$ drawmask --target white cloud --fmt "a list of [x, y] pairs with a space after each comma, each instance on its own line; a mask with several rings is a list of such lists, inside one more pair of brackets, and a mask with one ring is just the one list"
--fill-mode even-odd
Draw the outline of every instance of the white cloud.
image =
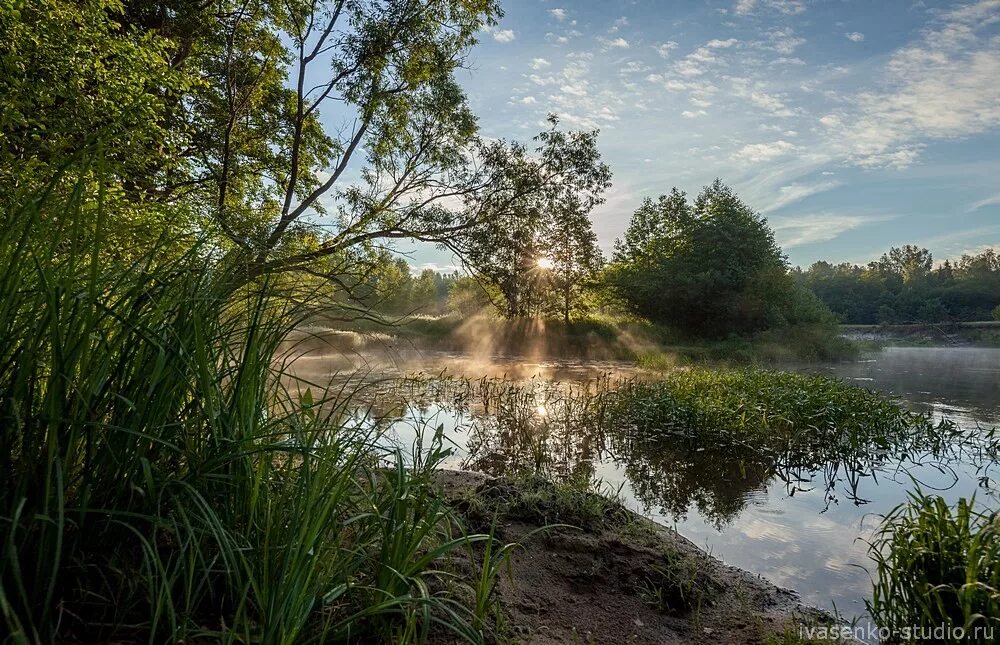
[[529, 80], [536, 85], [543, 86], [554, 85], [559, 81], [553, 76], [540, 76], [536, 74], [532, 74], [528, 76]]
[[560, 86], [559, 90], [565, 94], [582, 97], [588, 95], [587, 84], [585, 81], [575, 83], [568, 83]]
[[673, 41], [668, 41], [653, 47], [662, 58], [666, 58], [670, 56], [670, 52], [677, 48], [679, 46], [677, 42]]
[[851, 32], [845, 34], [846, 38], [854, 42], [860, 42], [864, 41], [865, 35], [860, 32]]
[[601, 41], [605, 46], [609, 48], [613, 48], [628, 49], [629, 45], [628, 41], [620, 37], [612, 40], [601, 39]]
[[795, 50], [806, 42], [806, 39], [795, 35], [794, 31], [789, 27], [770, 29], [765, 35], [765, 40], [756, 42], [755, 45], [764, 49], [770, 50], [786, 56], [792, 54]]
[[788, 108], [782, 100], [776, 96], [759, 91], [753, 91], [748, 96], [749, 100], [755, 105], [765, 110], [774, 116], [785, 117], [790, 117], [795, 114], [792, 110]]
[[609, 29], [609, 33], [616, 33], [623, 27], [628, 26], [629, 22], [626, 17], [622, 16], [614, 21], [613, 26]]
[[623, 74], [634, 74], [649, 71], [649, 67], [637, 61], [628, 61], [619, 71]]
[[531, 105], [537, 103], [537, 101], [534, 96], [528, 96], [523, 97], [516, 102], [526, 105]]
[[763, 210], [770, 211], [778, 210], [788, 205], [799, 201], [813, 195], [833, 189], [841, 185], [840, 182], [830, 181], [813, 184], [792, 184], [779, 187], [776, 199]]
[[539, 70], [550, 66], [551, 64], [549, 61], [543, 58], [533, 58], [528, 66], [535, 70]]
[[731, 38], [725, 40], [715, 39], [708, 41], [705, 46], [709, 48], [728, 48], [735, 45], [739, 42], [736, 38]]
[[797, 149], [795, 145], [783, 140], [780, 140], [768, 143], [750, 144], [744, 146], [733, 155], [738, 159], [753, 162], [757, 162], [768, 161], [788, 154]]
[[707, 111], [699, 109], [694, 111], [686, 110], [681, 113], [682, 117], [691, 119], [700, 117], [707, 116]]
[[823, 116], [818, 120], [821, 124], [829, 128], [834, 128], [839, 127], [842, 123], [841, 118], [837, 115], [832, 113]]
[[854, 97], [854, 114], [850, 115], [851, 124], [837, 129], [834, 140], [852, 161], [863, 167], [905, 167], [915, 162], [928, 140], [969, 136], [1000, 127], [1000, 84], [989, 79], [1000, 79], [1000, 37], [988, 28], [1000, 21], [1000, 0], [980, 0], [943, 14], [933, 28], [925, 30], [917, 41], [895, 51], [888, 61], [881, 86]]
[[450, 274], [456, 272], [463, 272], [465, 268], [452, 264], [446, 264], [442, 265], [434, 262], [429, 262], [419, 265], [410, 265], [410, 271], [412, 275], [417, 276], [425, 270], [430, 270], [436, 273]]
[[805, 11], [805, 3], [801, 0], [768, 0], [767, 4], [776, 11], [788, 15], [796, 15]]
[[567, 17], [567, 13], [566, 9], [562, 8], [554, 8], [549, 10], [548, 9], [548, 13], [558, 21], [563, 21]]
[[[805, 11], [806, 8], [803, 0], [764, 0], [763, 6], [771, 10], [787, 15], [796, 15]], [[758, 6], [758, 0], [737, 0], [733, 10], [736, 14], [743, 15], [747, 15], [753, 12]]]
[[887, 220], [893, 218], [888, 216], [876, 216], [848, 215], [837, 213], [818, 213], [807, 215], [797, 215], [792, 219], [769, 219], [769, 223], [775, 232], [775, 236], [780, 245], [786, 249], [804, 245], [829, 241], [848, 231], [873, 223]]
[[1000, 205], [1000, 192], [975, 202], [968, 207], [968, 212], [971, 212], [987, 206]]
[[493, 36], [495, 41], [502, 43], [507, 43], [512, 42], [515, 38], [515, 34], [513, 30], [506, 29], [508, 30], [501, 30], [494, 32]]

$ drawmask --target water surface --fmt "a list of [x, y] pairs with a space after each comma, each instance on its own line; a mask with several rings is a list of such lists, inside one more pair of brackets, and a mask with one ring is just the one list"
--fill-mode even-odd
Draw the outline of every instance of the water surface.
[[[894, 454], [892, 450], [855, 463], [831, 463], [812, 471], [755, 453], [752, 446], [704, 446], [667, 436], [643, 437], [612, 432], [589, 432], [547, 417], [544, 401], [539, 401], [531, 422], [545, 428], [543, 439], [526, 443], [520, 431], [498, 423], [480, 410], [438, 404], [410, 405], [394, 412], [393, 436], [401, 445], [410, 445], [418, 429], [442, 425], [456, 452], [449, 464], [499, 475], [521, 467], [544, 467], [557, 476], [597, 477], [607, 489], [616, 491], [630, 508], [678, 531], [725, 562], [762, 575], [778, 585], [796, 590], [806, 603], [838, 611], [847, 618], [861, 616], [871, 587], [866, 541], [882, 515], [904, 501], [915, 484], [953, 499], [973, 495], [995, 508], [997, 503], [992, 464], [962, 450], [948, 455]], [[854, 384], [884, 392], [917, 411], [953, 421], [963, 427], [988, 429], [1000, 425], [1000, 349], [968, 348], [889, 348], [853, 362], [790, 368], [833, 375]], [[474, 378], [484, 375], [529, 379], [585, 381], [603, 373], [628, 374], [635, 371], [618, 364], [584, 365], [567, 361], [537, 363], [461, 358], [443, 354], [416, 354], [401, 362], [400, 373], [419, 367], [428, 373], [444, 369]]]

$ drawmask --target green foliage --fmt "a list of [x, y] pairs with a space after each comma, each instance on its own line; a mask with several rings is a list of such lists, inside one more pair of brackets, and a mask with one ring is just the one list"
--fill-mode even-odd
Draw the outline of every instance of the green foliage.
[[788, 275], [784, 257], [765, 221], [746, 205], [726, 186], [717, 180], [690, 204], [683, 193], [675, 189], [669, 196], [661, 196], [657, 202], [647, 199], [636, 212], [625, 235], [617, 242], [613, 262], [606, 274], [607, 284], [631, 312], [700, 336], [723, 336], [733, 333], [745, 333], [794, 324], [827, 322], [829, 317], [823, 306], [797, 287]]
[[[907, 410], [879, 394], [825, 377], [751, 369], [729, 370], [685, 368], [653, 380], [602, 378], [583, 384], [514, 382], [504, 379], [407, 381], [407, 400], [428, 400], [473, 411], [475, 418], [469, 431], [469, 457], [463, 466], [498, 476], [546, 477], [572, 485], [592, 480], [596, 462], [609, 455], [624, 468], [634, 495], [647, 506], [678, 519], [693, 507], [722, 527], [746, 507], [749, 492], [783, 480], [790, 494], [822, 484], [833, 501], [838, 493], [859, 501], [859, 486], [886, 464], [925, 454], [945, 456], [952, 447], [977, 439], [948, 422], [938, 423]], [[569, 521], [565, 508], [559, 511], [561, 521]], [[513, 492], [499, 497], [514, 500]]]
[[[187, 138], [172, 120], [174, 102], [199, 84], [197, 77], [170, 64], [170, 40], [130, 25], [125, 7], [119, 0], [43, 0], [36, 2], [8, 2], [0, 5], [0, 38], [4, 43], [0, 61], [0, 200], [5, 206], [45, 188], [61, 194], [76, 188], [73, 182], [51, 185], [50, 181], [75, 153], [93, 146], [97, 136], [116, 143], [105, 151], [102, 164], [104, 235], [109, 239], [105, 252], [133, 259], [137, 248], [156, 242], [164, 253], [179, 252], [165, 244], [170, 235], [182, 240], [196, 225], [197, 216], [193, 209], [150, 207], [160, 197], [159, 188], [172, 177], [189, 172], [188, 163], [180, 154]], [[87, 212], [78, 226], [94, 227], [94, 218]], [[81, 178], [96, 190], [95, 177], [87, 174]]]
[[804, 271], [794, 271], [797, 282], [817, 295], [843, 323], [860, 324], [932, 323], [952, 321], [987, 321], [1000, 300], [1000, 258], [993, 249], [988, 249], [977, 255], [965, 255], [956, 262], [946, 261], [934, 269], [930, 251], [911, 245], [891, 249], [878, 260], [862, 266], [847, 263], [836, 265], [825, 262], [816, 262]]
[[484, 285], [470, 276], [457, 276], [449, 283], [447, 297], [447, 310], [467, 318], [480, 313], [487, 313], [495, 311], [492, 303], [500, 298], [499, 294], [491, 293], [490, 285]]
[[680, 554], [675, 548], [664, 553], [663, 563], [644, 573], [644, 579], [640, 584], [641, 592], [647, 603], [668, 614], [685, 614], [699, 610], [707, 598], [719, 591], [719, 585], [709, 574], [709, 555], [692, 556]]
[[[476, 137], [476, 122], [453, 75], [478, 32], [501, 15], [495, 0], [321, 0], [317, 2], [134, 0], [47, 0], [27, 3], [17, 0], [0, 8], [0, 34], [5, 42], [0, 83], [0, 188], [6, 196], [45, 185], [67, 157], [87, 148], [96, 136], [116, 143], [106, 157], [105, 214], [117, 222], [106, 235], [127, 232], [111, 246], [126, 254], [172, 232], [178, 235], [197, 232], [247, 267], [247, 280], [267, 272], [302, 271], [349, 289], [382, 262], [382, 241], [410, 237], [446, 242], [479, 219], [480, 209], [442, 206], [443, 198], [461, 201], [489, 184], [494, 169], [470, 162], [487, 145]], [[147, 203], [171, 204], [170, 217], [158, 219]]]
[[943, 642], [993, 643], [1000, 623], [1000, 527], [996, 514], [976, 510], [974, 500], [960, 499], [953, 508], [942, 498], [918, 491], [911, 493], [909, 502], [898, 507], [886, 516], [871, 545], [870, 553], [878, 566], [872, 600], [867, 603], [868, 610], [879, 627], [893, 631], [891, 642], [937, 639], [935, 629], [964, 629], [967, 635], [963, 640], [953, 636]]
[[[85, 178], [100, 175], [91, 164], [66, 197], [42, 197], [7, 205], [0, 228], [0, 537], [0, 626], [15, 642], [198, 641], [286, 643], [328, 641], [425, 641], [431, 629], [448, 629], [464, 641], [481, 641], [488, 627], [481, 614], [489, 599], [463, 604], [440, 589], [462, 588], [463, 582], [440, 567], [441, 559], [487, 537], [466, 535], [434, 492], [430, 474], [446, 453], [437, 434], [429, 450], [406, 462], [398, 451], [386, 450], [353, 414], [350, 387], [335, 391], [294, 381], [283, 369], [280, 342], [312, 311], [265, 280], [235, 289], [229, 265], [206, 262], [207, 248], [195, 244], [181, 257], [164, 254], [155, 244], [133, 263], [105, 253], [104, 214]], [[84, 211], [94, 216], [95, 227], [85, 227]]]
[[465, 502], [462, 512], [472, 524], [482, 526], [497, 519], [526, 521], [541, 526], [571, 526], [590, 531], [600, 528], [612, 528], [624, 526], [629, 514], [618, 501], [595, 491], [593, 482], [588, 479], [553, 482], [536, 473], [524, 472], [510, 478], [499, 478], [488, 482], [478, 488]]
[[582, 309], [584, 290], [593, 286], [604, 261], [590, 218], [577, 196], [571, 194], [553, 206], [557, 213], [547, 221], [542, 232], [544, 242], [541, 261], [552, 266], [540, 267], [549, 272], [548, 285], [556, 296], [554, 305], [562, 316], [564, 322], [569, 323], [571, 312]]
[[4, 72], [0, 78], [0, 189], [8, 199], [14, 189], [39, 189], [67, 158], [90, 142], [96, 132], [118, 143], [107, 160], [105, 170], [121, 181], [120, 189], [138, 197], [148, 193], [161, 172], [179, 164], [180, 133], [169, 128], [170, 102], [196, 84], [191, 76], [170, 66], [168, 39], [129, 26], [121, 0], [87, 0], [80, 2], [61, 0], [44, 0], [28, 2], [6, 2], [0, 10], [0, 36], [5, 44], [0, 60]]
[[993, 320], [1000, 321], [1000, 304], [998, 304], [993, 310], [992, 313]]
[[[522, 146], [496, 149], [492, 156], [497, 188], [489, 193], [483, 207], [484, 216], [461, 246], [463, 256], [473, 271], [503, 295], [503, 314], [510, 319], [558, 310], [567, 320], [571, 310], [578, 306], [580, 287], [594, 275], [602, 260], [588, 214], [594, 206], [603, 202], [602, 193], [610, 186], [611, 172], [601, 160], [596, 144], [598, 132], [564, 132], [558, 129], [557, 117], [549, 116], [550, 128], [536, 137], [537, 147], [532, 155]], [[552, 306], [553, 296], [560, 304]]]

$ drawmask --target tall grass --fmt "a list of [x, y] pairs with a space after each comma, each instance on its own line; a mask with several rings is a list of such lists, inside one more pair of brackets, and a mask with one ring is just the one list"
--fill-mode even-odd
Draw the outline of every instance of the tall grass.
[[877, 575], [868, 609], [878, 626], [891, 634], [890, 643], [932, 639], [948, 642], [997, 642], [1000, 638], [1000, 521], [996, 514], [977, 509], [974, 500], [961, 499], [953, 508], [942, 498], [917, 491], [910, 494], [910, 500], [888, 514], [871, 544], [871, 555], [877, 566]]
[[[308, 315], [307, 303], [293, 304], [267, 281], [242, 286], [214, 249], [193, 243], [177, 254], [177, 240], [156, 240], [129, 262], [105, 248], [105, 212], [99, 183], [65, 174], [45, 192], [5, 205], [0, 234], [0, 630], [10, 642], [193, 641], [285, 643], [380, 640], [423, 641], [436, 630], [448, 630], [464, 641], [483, 639], [484, 597], [459, 604], [461, 580], [438, 565], [446, 553], [472, 552], [470, 544], [486, 536], [467, 536], [433, 490], [429, 475], [444, 453], [440, 447], [411, 461], [380, 449], [371, 431], [351, 426], [350, 387], [331, 392], [318, 383], [302, 394], [274, 359], [287, 332]], [[89, 167], [78, 176], [94, 178]]]

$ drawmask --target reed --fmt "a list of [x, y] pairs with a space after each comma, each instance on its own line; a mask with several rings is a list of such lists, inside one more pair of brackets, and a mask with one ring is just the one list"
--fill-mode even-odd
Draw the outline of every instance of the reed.
[[489, 636], [488, 585], [474, 602], [462, 603], [445, 590], [464, 583], [440, 564], [447, 554], [472, 554], [471, 544], [489, 537], [467, 534], [436, 494], [430, 475], [446, 453], [438, 440], [415, 460], [383, 447], [371, 425], [352, 422], [359, 383], [332, 388], [294, 381], [275, 358], [289, 331], [309, 316], [308, 299], [285, 297], [281, 287], [267, 279], [236, 288], [239, 267], [226, 265], [218, 250], [190, 240], [179, 254], [177, 240], [160, 240], [129, 261], [108, 249], [99, 165], [86, 161], [56, 179], [48, 191], [6, 205], [0, 229], [0, 627], [5, 642], [193, 641], [293, 643], [381, 640], [421, 642], [442, 629], [465, 641], [478, 642]]
[[892, 634], [891, 642], [933, 639], [946, 642], [992, 643], [1000, 639], [1000, 521], [996, 515], [977, 507], [975, 500], [961, 499], [952, 507], [940, 496], [929, 495], [918, 489], [910, 494], [910, 500], [887, 515], [871, 543], [870, 553], [877, 566], [872, 598], [867, 604], [869, 612], [878, 625]]

